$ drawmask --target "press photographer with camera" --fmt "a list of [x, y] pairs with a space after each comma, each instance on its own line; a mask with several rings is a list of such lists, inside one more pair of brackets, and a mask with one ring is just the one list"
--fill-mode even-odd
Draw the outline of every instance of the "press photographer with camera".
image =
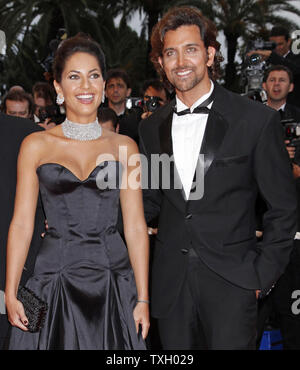
[[169, 95], [163, 84], [160, 80], [156, 79], [150, 79], [145, 81], [143, 85], [141, 90], [141, 94], [143, 98], [143, 108], [144, 112], [141, 117], [143, 119], [147, 118], [155, 111], [160, 107], [166, 104], [169, 100]]
[[[258, 336], [259, 342], [262, 335], [265, 324], [268, 320], [272, 325], [272, 315], [274, 324], [279, 326], [283, 340], [283, 345], [284, 349], [300, 349], [300, 315], [294, 315], [291, 309], [293, 302], [292, 293], [300, 288], [300, 221], [298, 216], [298, 226], [294, 241], [294, 247], [291, 253], [289, 263], [284, 273], [278, 281], [269, 295], [259, 302], [258, 319]], [[287, 102], [287, 96], [294, 88], [292, 72], [285, 66], [281, 65], [275, 65], [268, 69], [264, 77], [263, 88], [266, 92], [267, 96], [267, 101], [266, 105], [278, 111], [281, 115], [281, 122], [283, 125], [286, 146], [292, 163], [294, 176], [298, 195], [298, 210], [300, 210], [300, 139], [300, 109], [293, 105]]]
[[287, 100], [288, 102], [297, 106], [300, 108], [300, 55], [296, 55], [291, 51], [291, 47], [292, 41], [289, 34], [288, 30], [286, 28], [279, 26], [274, 26], [270, 32], [269, 41], [276, 44], [275, 48], [269, 48], [269, 50], [258, 48], [255, 50], [250, 51], [247, 55], [249, 58], [253, 55], [257, 55], [261, 57], [262, 61], [266, 61], [269, 65], [283, 65], [289, 68], [293, 74], [294, 78], [294, 87], [293, 91], [288, 94]]
[[64, 120], [64, 115], [61, 114], [58, 106], [55, 102], [55, 93], [51, 85], [47, 82], [41, 82], [43, 81], [34, 83], [32, 89], [32, 93], [34, 101], [35, 106], [34, 119], [37, 124], [41, 127], [47, 130], [55, 126], [60, 123]]

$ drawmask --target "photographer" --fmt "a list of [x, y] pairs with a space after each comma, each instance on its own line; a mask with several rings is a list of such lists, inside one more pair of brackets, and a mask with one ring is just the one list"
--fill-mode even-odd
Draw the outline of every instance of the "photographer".
[[296, 55], [290, 50], [292, 41], [289, 35], [288, 30], [281, 26], [277, 26], [272, 28], [269, 38], [269, 42], [274, 42], [277, 46], [272, 50], [253, 50], [248, 53], [248, 57], [254, 54], [260, 55], [263, 60], [272, 65], [283, 65], [287, 67], [292, 71], [294, 78], [294, 90], [289, 93], [287, 100], [288, 102], [297, 106], [300, 108], [300, 55]]
[[34, 121], [41, 127], [47, 130], [62, 122], [64, 119], [63, 115], [61, 115], [58, 107], [55, 102], [55, 93], [53, 89], [48, 82], [38, 82], [33, 85], [32, 91], [35, 107]]
[[[273, 316], [275, 316], [275, 323], [279, 326], [283, 339], [283, 345], [284, 349], [300, 349], [300, 315], [295, 315], [292, 311], [292, 303], [293, 305], [292, 293], [300, 288], [300, 239], [298, 232], [295, 234], [294, 247], [290, 256], [290, 261], [284, 273], [278, 281], [271, 293], [259, 303], [258, 318], [258, 335], [259, 343], [265, 324], [265, 322]], [[267, 94], [267, 105], [276, 110], [281, 114], [281, 121], [284, 126], [285, 122], [293, 121], [294, 126], [300, 126], [300, 109], [287, 102], [287, 96], [294, 88], [292, 72], [285, 66], [280, 65], [274, 66], [267, 70], [262, 87], [263, 87]], [[293, 171], [297, 189], [298, 197], [298, 210], [300, 210], [300, 167], [297, 159], [300, 149], [293, 147], [293, 140], [286, 140], [287, 148], [290, 157], [292, 161]], [[300, 220], [298, 220], [298, 231], [300, 230]]]
[[143, 98], [143, 108], [144, 112], [141, 118], [144, 119], [148, 117], [157, 109], [161, 106], [165, 105], [169, 100], [169, 96], [168, 92], [165, 88], [161, 81], [157, 79], [151, 79], [146, 81], [145, 81], [141, 90], [141, 94]]

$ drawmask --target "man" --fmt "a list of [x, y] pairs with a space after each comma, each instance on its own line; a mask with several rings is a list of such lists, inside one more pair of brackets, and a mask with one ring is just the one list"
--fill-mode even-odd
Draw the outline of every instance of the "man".
[[149, 116], [157, 109], [161, 106], [165, 105], [169, 101], [169, 96], [168, 92], [161, 81], [157, 79], [151, 79], [145, 81], [143, 85], [141, 90], [141, 94], [143, 98], [143, 106], [144, 112], [141, 117], [143, 120]]
[[[0, 309], [0, 349], [2, 349], [4, 340], [6, 336], [9, 325], [5, 311], [4, 296], [5, 279], [6, 249], [7, 235], [9, 226], [13, 212], [16, 183], [16, 170], [17, 158], [20, 145], [25, 136], [35, 131], [43, 130], [41, 128], [28, 119], [13, 117], [0, 113], [0, 156], [1, 160], [0, 167], [1, 174], [0, 189], [0, 202], [1, 206], [0, 219]], [[33, 269], [36, 253], [40, 245], [41, 239], [41, 234], [44, 230], [44, 217], [41, 205], [39, 201], [37, 209], [35, 225], [35, 229], [28, 257], [25, 266], [22, 278], [21, 283], [25, 282], [31, 274]]]
[[[220, 45], [216, 40], [216, 27], [195, 8], [182, 7], [170, 10], [155, 26], [151, 37], [152, 49], [151, 55], [158, 72], [174, 87], [176, 95], [175, 99], [141, 122], [140, 131], [140, 146], [148, 161], [150, 189], [145, 190], [145, 213], [148, 220], [159, 214], [159, 223], [152, 269], [152, 315], [158, 319], [158, 325], [163, 349], [255, 349], [257, 297], [267, 294], [284, 270], [288, 260], [296, 227], [295, 190], [287, 152], [284, 146], [278, 113], [258, 103], [227, 91], [211, 80], [216, 78], [218, 64], [220, 60], [218, 53]], [[262, 193], [267, 201], [268, 207], [264, 221], [264, 240], [260, 247], [256, 246], [255, 227], [255, 201], [258, 190]], [[157, 155], [161, 155], [162, 178], [156, 172]], [[166, 179], [168, 170], [170, 174], [170, 187]], [[168, 162], [168, 157], [175, 160]]]
[[254, 53], [259, 55], [271, 65], [283, 65], [289, 68], [293, 74], [294, 78], [294, 89], [289, 93], [288, 98], [288, 102], [300, 108], [300, 55], [296, 55], [290, 50], [292, 41], [289, 35], [288, 30], [281, 26], [277, 26], [272, 28], [269, 38], [269, 42], [270, 40], [276, 44], [276, 48], [273, 50], [258, 50], [250, 52], [249, 55]]
[[106, 82], [105, 92], [108, 102], [108, 107], [114, 110], [118, 116], [128, 113], [126, 111], [126, 100], [130, 97], [131, 91], [130, 82], [128, 74], [124, 70], [118, 69], [108, 70]]
[[138, 141], [138, 124], [140, 120], [142, 112], [140, 109], [130, 109], [126, 108], [126, 102], [129, 97], [131, 93], [130, 80], [128, 75], [125, 70], [119, 69], [113, 69], [108, 71], [106, 81], [105, 89], [105, 93], [108, 103], [108, 107], [114, 110], [117, 115], [119, 119], [119, 133], [130, 137], [136, 141]]
[[[294, 301], [293, 296], [293, 292], [298, 290], [300, 286], [300, 221], [298, 216], [298, 220], [297, 233], [295, 237], [293, 249], [290, 256], [290, 260], [284, 273], [277, 282], [273, 291], [264, 299], [260, 303], [258, 313], [258, 338], [257, 345], [259, 346], [260, 339], [263, 333], [264, 327], [268, 319], [272, 324], [272, 312], [276, 316], [273, 325], [278, 325], [280, 329], [283, 340], [283, 349], [300, 349], [300, 315], [293, 313], [292, 306]], [[300, 123], [300, 109], [286, 102], [288, 94], [293, 90], [293, 76], [290, 70], [286, 66], [277, 65], [268, 69], [264, 77], [263, 87], [267, 94], [267, 105], [275, 110], [280, 111], [282, 120], [290, 119]], [[297, 190], [298, 198], [298, 214], [299, 216], [300, 202], [300, 163], [292, 163]], [[290, 157], [293, 161], [299, 162], [299, 148], [295, 158], [295, 147], [287, 146]], [[285, 142], [288, 146], [289, 141]]]
[[300, 109], [293, 105], [287, 102], [288, 94], [294, 90], [294, 86], [293, 75], [289, 68], [282, 65], [274, 65], [268, 69], [264, 77], [262, 88], [266, 91], [267, 95], [267, 105], [272, 108], [280, 112], [282, 119], [293, 119], [296, 121], [300, 122]]
[[17, 89], [13, 89], [7, 93], [3, 100], [1, 109], [5, 114], [18, 117], [33, 119], [34, 105], [32, 97], [24, 91]]

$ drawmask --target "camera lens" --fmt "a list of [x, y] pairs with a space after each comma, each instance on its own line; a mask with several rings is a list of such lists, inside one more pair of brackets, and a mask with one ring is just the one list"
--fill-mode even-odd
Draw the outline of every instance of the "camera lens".
[[259, 54], [254, 54], [250, 56], [250, 60], [249, 60], [251, 65], [256, 65], [260, 63], [261, 62], [261, 58]]

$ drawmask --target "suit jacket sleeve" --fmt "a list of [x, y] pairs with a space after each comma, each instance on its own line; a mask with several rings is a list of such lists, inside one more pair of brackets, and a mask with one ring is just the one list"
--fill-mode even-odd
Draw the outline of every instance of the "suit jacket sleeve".
[[160, 212], [161, 205], [162, 199], [161, 191], [159, 189], [155, 189], [151, 188], [151, 154], [147, 153], [145, 145], [140, 133], [139, 144], [140, 152], [147, 164], [142, 162], [143, 196], [144, 210], [145, 218], [148, 225], [152, 221], [157, 218]]
[[255, 266], [259, 277], [262, 289], [262, 294], [267, 293], [272, 287], [283, 272], [289, 260], [289, 256], [293, 245], [294, 236], [296, 232], [297, 210], [297, 200], [295, 182], [293, 178], [291, 166], [287, 151], [284, 144], [283, 135], [283, 131], [279, 119], [279, 114], [275, 112], [270, 115], [269, 119], [262, 131], [260, 137], [255, 149], [254, 158], [254, 166], [255, 176], [261, 195], [265, 201], [267, 206], [267, 210], [263, 218], [263, 240], [260, 246], [259, 254], [255, 262]]

